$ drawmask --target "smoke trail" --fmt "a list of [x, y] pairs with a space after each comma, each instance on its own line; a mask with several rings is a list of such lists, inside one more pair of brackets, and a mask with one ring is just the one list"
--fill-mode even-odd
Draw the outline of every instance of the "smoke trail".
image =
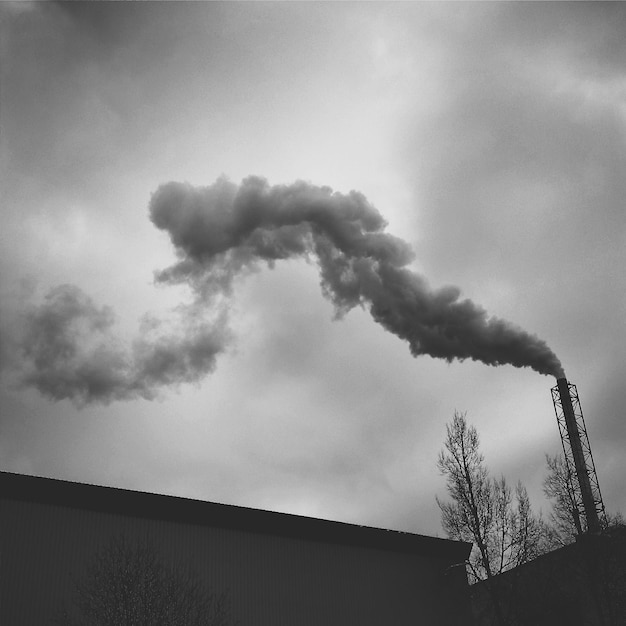
[[181, 314], [185, 329], [176, 332], [169, 328], [167, 334], [158, 334], [158, 324], [144, 324], [141, 334], [130, 347], [123, 345], [113, 334], [114, 315], [109, 307], [98, 308], [78, 287], [63, 285], [50, 290], [42, 305], [29, 312], [24, 321], [24, 337], [21, 344], [24, 371], [22, 377], [22, 383], [35, 387], [44, 395], [55, 400], [70, 399], [80, 406], [93, 402], [106, 404], [115, 400], [126, 400], [139, 397], [153, 400], [161, 386], [189, 382], [197, 382], [214, 369], [216, 356], [224, 349], [228, 336], [223, 315], [211, 324], [199, 320], [192, 308]]
[[406, 268], [413, 256], [407, 243], [384, 232], [386, 224], [379, 212], [360, 193], [339, 194], [326, 187], [318, 187], [302, 182], [287, 186], [270, 186], [263, 178], [249, 177], [238, 186], [221, 178], [209, 187], [194, 187], [188, 184], [171, 182], [161, 186], [153, 195], [150, 205], [151, 220], [159, 228], [167, 231], [180, 257], [180, 262], [157, 274], [157, 280], [170, 283], [189, 282], [199, 294], [230, 291], [234, 276], [261, 261], [270, 262], [298, 256], [314, 257], [319, 265], [322, 290], [341, 314], [358, 305], [367, 306], [375, 321], [408, 343], [413, 356], [428, 355], [450, 361], [470, 358], [491, 365], [511, 364], [517, 367], [530, 367], [542, 374], [558, 376], [563, 373], [559, 360], [543, 341], [506, 321], [494, 317], [468, 299], [460, 299], [460, 290], [454, 286], [432, 290], [423, 277]]
[[179, 308], [179, 327], [156, 323], [144, 324], [138, 338], [128, 347], [113, 336], [114, 313], [107, 307], [99, 308], [79, 288], [66, 285], [51, 290], [43, 304], [26, 315], [22, 353], [24, 365], [23, 381], [54, 400], [69, 399], [78, 404], [155, 397], [162, 387], [198, 382], [215, 368], [217, 356], [226, 349], [230, 338], [227, 312], [234, 278], [254, 269], [260, 262], [271, 265], [282, 259], [305, 257], [317, 260], [322, 290], [340, 316], [356, 306], [367, 307], [377, 323], [407, 342], [413, 355], [428, 355], [450, 361], [470, 358], [491, 365], [510, 364], [557, 377], [564, 375], [558, 359], [542, 340], [503, 320], [489, 316], [485, 310], [461, 296], [458, 287], [430, 288], [424, 278], [406, 267], [414, 257], [408, 243], [385, 232], [386, 221], [361, 193], [342, 194], [301, 182], [286, 186], [270, 186], [263, 178], [249, 177], [238, 186], [222, 177], [209, 187], [194, 187], [185, 183], [170, 182], [159, 187], [150, 200], [150, 217], [156, 227], [168, 233], [179, 257], [177, 264], [155, 273], [157, 282], [190, 284], [196, 299], [191, 305]]

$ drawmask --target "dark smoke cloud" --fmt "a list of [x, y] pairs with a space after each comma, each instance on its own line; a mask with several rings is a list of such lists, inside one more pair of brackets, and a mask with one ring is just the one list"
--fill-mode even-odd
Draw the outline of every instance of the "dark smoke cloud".
[[198, 382], [215, 368], [217, 356], [228, 346], [228, 302], [235, 278], [255, 269], [260, 262], [272, 265], [278, 260], [299, 257], [314, 259], [319, 266], [322, 293], [331, 300], [339, 317], [356, 306], [367, 307], [375, 321], [408, 343], [413, 356], [426, 355], [450, 361], [470, 358], [491, 365], [511, 364], [517, 367], [530, 367], [543, 374], [562, 376], [561, 364], [544, 342], [503, 320], [489, 316], [485, 310], [461, 296], [458, 287], [430, 288], [424, 278], [406, 267], [414, 257], [408, 243], [385, 232], [386, 221], [361, 193], [342, 194], [301, 182], [288, 186], [270, 186], [263, 178], [249, 177], [238, 186], [223, 177], [207, 188], [172, 182], [163, 185], [151, 196], [150, 215], [154, 224], [169, 234], [180, 259], [176, 264], [155, 274], [157, 282], [190, 284], [196, 298], [191, 305], [178, 308], [178, 328], [146, 318], [138, 338], [129, 346], [114, 338], [114, 313], [107, 307], [98, 308], [77, 286], [63, 285], [50, 291], [41, 305], [27, 313], [22, 344], [23, 370], [22, 381], [54, 400], [69, 399], [78, 404], [155, 397], [162, 387]]
[[115, 400], [126, 400], [139, 397], [153, 400], [161, 386], [199, 381], [214, 368], [217, 354], [223, 350], [227, 336], [223, 320], [213, 324], [203, 323], [191, 309], [182, 314], [185, 329], [178, 333], [158, 334], [158, 324], [144, 325], [143, 331], [130, 347], [123, 345], [113, 334], [114, 315], [109, 307], [98, 308], [88, 296], [75, 286], [63, 285], [50, 290], [43, 303], [26, 314], [22, 344], [23, 371], [22, 382], [38, 389], [42, 394], [55, 400], [70, 399], [78, 405], [93, 402], [108, 403]]
[[238, 186], [223, 178], [208, 187], [194, 187], [185, 183], [171, 182], [161, 186], [153, 195], [150, 205], [151, 220], [159, 228], [167, 231], [179, 255], [179, 262], [156, 275], [159, 282], [189, 282], [199, 295], [229, 293], [235, 276], [262, 261], [272, 264], [277, 260], [301, 256], [316, 259], [319, 266], [322, 290], [341, 315], [357, 305], [367, 307], [375, 320], [388, 330], [407, 342], [413, 355], [428, 355], [450, 361], [470, 358], [491, 365], [511, 364], [517, 367], [530, 367], [542, 374], [561, 376], [563, 371], [558, 359], [542, 340], [503, 320], [494, 317], [468, 299], [460, 299], [460, 291], [457, 287], [430, 288], [425, 279], [407, 268], [413, 256], [407, 243], [385, 232], [386, 222], [362, 194], [353, 191], [346, 195], [302, 182], [287, 186], [271, 186], [261, 177], [249, 177]]

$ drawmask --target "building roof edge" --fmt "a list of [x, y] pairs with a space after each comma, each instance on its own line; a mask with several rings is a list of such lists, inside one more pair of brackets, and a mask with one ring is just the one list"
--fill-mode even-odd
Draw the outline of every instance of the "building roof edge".
[[313, 541], [372, 548], [391, 551], [418, 554], [429, 557], [445, 558], [452, 564], [467, 560], [472, 544], [453, 540], [296, 515], [172, 496], [0, 471], [0, 499], [24, 501], [120, 515], [222, 528]]

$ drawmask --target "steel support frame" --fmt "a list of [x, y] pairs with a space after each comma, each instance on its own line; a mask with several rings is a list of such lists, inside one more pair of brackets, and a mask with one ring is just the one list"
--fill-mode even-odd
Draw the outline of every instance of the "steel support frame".
[[564, 379], [560, 379], [557, 385], [551, 389], [552, 397], [563, 449], [573, 501], [575, 522], [579, 533], [598, 533], [606, 523], [606, 515], [580, 402], [576, 386]]

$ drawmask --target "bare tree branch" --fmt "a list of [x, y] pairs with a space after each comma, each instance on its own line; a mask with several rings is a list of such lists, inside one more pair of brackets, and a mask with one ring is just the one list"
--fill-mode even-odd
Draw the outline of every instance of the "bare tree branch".
[[229, 599], [226, 593], [215, 594], [208, 589], [191, 569], [175, 566], [166, 561], [149, 540], [133, 543], [123, 536], [113, 538], [109, 545], [95, 554], [89, 562], [85, 577], [75, 585], [75, 595], [70, 609], [64, 609], [56, 619], [56, 623], [63, 626], [226, 626], [231, 625]]

